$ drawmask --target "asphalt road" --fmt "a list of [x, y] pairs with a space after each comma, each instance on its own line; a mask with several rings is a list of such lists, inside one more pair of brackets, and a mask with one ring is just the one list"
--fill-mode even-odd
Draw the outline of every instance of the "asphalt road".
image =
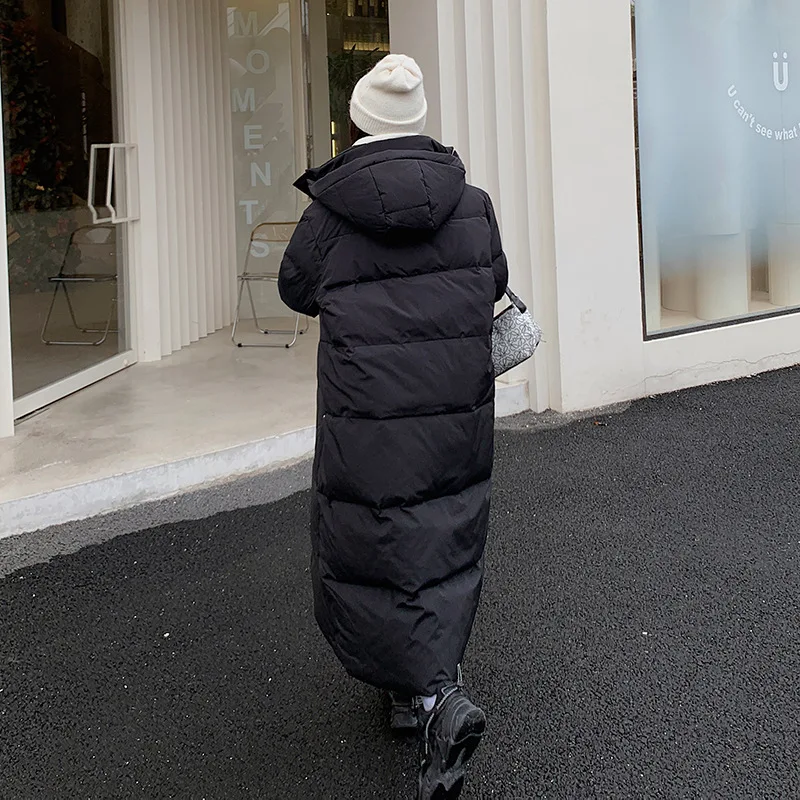
[[[490, 733], [476, 756], [465, 798], [800, 798], [800, 371], [785, 372], [637, 403], [623, 413], [549, 428], [524, 417], [500, 426], [487, 586], [465, 669], [474, 695], [488, 711]], [[385, 729], [386, 706], [380, 694], [345, 677], [312, 622], [309, 581], [306, 492], [271, 502], [135, 531], [136, 512], [126, 518], [124, 535], [115, 536], [115, 517], [84, 524], [108, 529], [97, 543], [0, 578], [0, 796], [2, 800], [102, 798], [271, 798], [413, 798], [415, 748], [392, 739]]]

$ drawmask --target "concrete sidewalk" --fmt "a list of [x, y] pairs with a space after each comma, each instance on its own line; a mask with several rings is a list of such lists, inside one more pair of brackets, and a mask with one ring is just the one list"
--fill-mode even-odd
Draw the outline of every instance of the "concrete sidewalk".
[[[487, 583], [465, 670], [474, 694], [489, 712], [490, 733], [475, 758], [465, 798], [800, 798], [800, 557], [800, 371], [792, 370], [636, 403], [624, 413], [554, 427], [529, 416], [501, 423]], [[97, 543], [38, 565], [42, 537], [0, 542], [7, 574], [0, 583], [0, 798], [206, 798], [216, 800], [247, 798], [413, 798], [416, 749], [387, 735], [381, 695], [348, 679], [331, 657], [312, 620], [308, 573], [307, 494], [289, 494], [308, 479], [301, 469], [271, 502], [259, 505], [253, 481], [185, 501], [78, 524], [64, 533], [74, 551], [83, 540]], [[57, 552], [58, 531], [50, 531], [48, 553]]]

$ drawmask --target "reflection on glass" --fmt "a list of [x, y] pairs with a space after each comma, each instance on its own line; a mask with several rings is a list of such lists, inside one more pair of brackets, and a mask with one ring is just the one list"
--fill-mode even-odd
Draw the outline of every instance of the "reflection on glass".
[[106, 0], [87, 0], [71, 3], [29, 3], [17, 0], [0, 3], [0, 49], [2, 72], [8, 247], [10, 277], [14, 395], [19, 398], [105, 360], [120, 351], [118, 292], [120, 288], [116, 231], [95, 230], [88, 207], [90, 145], [114, 141], [109, 15]]
[[634, 13], [635, 69], [646, 324], [649, 333], [738, 319], [800, 306], [800, 71], [800, 4], [773, 0], [635, 0]]
[[389, 52], [388, 0], [326, 0], [328, 27], [329, 81], [330, 91], [332, 154], [337, 154], [351, 145], [349, 129], [349, 100], [356, 82]]

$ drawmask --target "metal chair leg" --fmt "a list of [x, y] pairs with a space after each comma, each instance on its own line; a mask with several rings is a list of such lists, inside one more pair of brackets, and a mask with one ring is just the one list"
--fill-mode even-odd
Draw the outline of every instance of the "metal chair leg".
[[[82, 327], [77, 320], [77, 316], [68, 290], [68, 283], [62, 283], [68, 307], [73, 325], [76, 329], [82, 333], [87, 334], [105, 333], [107, 337], [110, 332], [116, 333], [120, 332], [116, 329], [112, 330], [106, 330], [106, 328], [99, 328], [95, 329]], [[113, 306], [116, 302], [116, 298], [112, 298], [112, 309], [113, 311]]]
[[[119, 333], [118, 329], [111, 330], [111, 325], [118, 300], [113, 296], [110, 302], [109, 314], [104, 328], [94, 329], [82, 329], [77, 322], [67, 285], [63, 283], [58, 283], [55, 288], [46, 319], [42, 328], [41, 340], [45, 345], [60, 346], [87, 346], [96, 347], [104, 344], [110, 333]], [[74, 327], [81, 333], [98, 333], [102, 334], [100, 339], [92, 341], [82, 341], [72, 340], [60, 341], [47, 339], [47, 329], [54, 309], [59, 287], [63, 289]]]
[[249, 280], [246, 281], [250, 305], [253, 316], [254, 324], [259, 332], [266, 335], [269, 331], [261, 327], [256, 309], [253, 295]]
[[240, 311], [244, 288], [244, 280], [240, 278], [238, 296], [234, 319], [231, 335], [231, 339], [234, 345], [239, 346], [243, 346], [236, 341], [236, 332], [240, 316]]
[[[111, 323], [114, 315], [114, 311], [117, 305], [117, 298], [113, 297], [111, 301], [110, 308], [105, 330], [101, 339], [93, 343], [94, 346], [100, 346], [105, 342], [111, 330]], [[114, 332], [118, 332], [118, 330]]]
[[295, 325], [294, 336], [291, 342], [285, 345], [286, 349], [289, 349], [295, 345], [297, 341], [299, 334], [300, 318], [300, 314], [297, 314], [295, 318]]
[[[261, 325], [249, 279], [243, 275], [240, 279], [240, 286], [231, 338], [236, 347], [264, 347], [289, 349], [295, 345], [299, 336], [309, 331], [310, 324], [307, 317], [304, 330], [300, 331], [300, 314], [295, 314], [295, 324], [293, 329], [286, 330], [282, 329], [269, 329]], [[237, 342], [235, 338], [236, 329], [239, 321], [240, 309], [245, 289], [245, 284], [255, 327], [257, 331], [264, 335], [293, 336], [289, 343], [249, 343]]]
[[54, 289], [53, 294], [47, 315], [43, 325], [42, 331], [40, 336], [42, 343], [46, 345], [51, 344], [51, 342], [47, 340], [47, 330], [54, 308], [59, 287], [59, 284], [56, 284]]
[[251, 287], [248, 281], [248, 291], [254, 322], [258, 331], [265, 335], [297, 335], [297, 332], [291, 329], [269, 329], [261, 326], [255, 305]]
[[73, 327], [83, 333], [87, 333], [88, 331], [82, 329], [78, 323], [72, 302], [68, 291], [68, 287], [66, 283], [60, 284], [63, 288], [68, 308], [73, 325]]

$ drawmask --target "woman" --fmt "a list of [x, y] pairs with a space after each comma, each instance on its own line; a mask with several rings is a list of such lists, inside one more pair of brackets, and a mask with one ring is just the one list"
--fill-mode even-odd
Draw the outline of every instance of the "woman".
[[318, 357], [318, 414], [312, 531], [312, 574], [317, 622], [350, 675], [393, 693], [397, 722], [422, 729], [425, 752], [419, 779], [419, 799], [458, 797], [464, 780], [464, 767], [486, 728], [484, 712], [470, 701], [461, 684], [459, 667], [470, 635], [480, 595], [488, 523], [494, 439], [494, 380], [491, 353], [492, 310], [507, 288], [507, 266], [491, 201], [484, 192], [466, 184], [464, 166], [454, 151], [423, 135], [427, 108], [421, 71], [412, 58], [394, 54], [382, 60], [355, 88], [350, 107], [357, 143], [327, 164], [306, 173], [295, 185], [313, 199], [290, 242], [281, 268], [279, 286], [284, 303], [299, 313], [320, 317], [321, 338]]

